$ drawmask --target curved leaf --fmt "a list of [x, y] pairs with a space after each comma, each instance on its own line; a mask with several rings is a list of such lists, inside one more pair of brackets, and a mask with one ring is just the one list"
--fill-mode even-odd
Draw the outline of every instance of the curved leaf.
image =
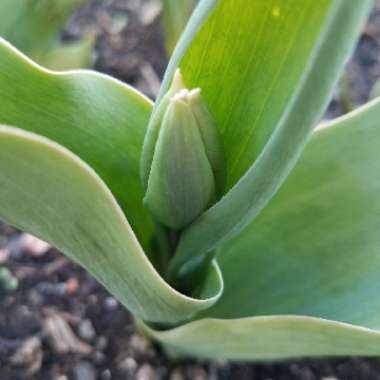
[[[249, 168], [247, 172], [231, 190], [216, 204], [199, 217], [182, 235], [172, 267], [173, 272], [180, 272], [178, 277], [187, 276], [201, 256], [238, 234], [267, 204], [295, 164], [312, 130], [324, 111], [337, 78], [349, 56], [370, 8], [371, 1], [351, 2], [344, 0], [288, 0], [280, 3], [276, 0], [266, 1], [254, 1], [247, 7], [244, 1], [223, 0], [204, 25], [180, 64], [186, 82], [202, 88], [203, 94], [221, 128], [227, 153], [227, 174], [230, 187]], [[226, 23], [228, 17], [228, 35], [219, 32]], [[189, 263], [191, 257], [196, 259]]]
[[175, 357], [182, 356], [195, 356], [213, 359], [248, 360], [262, 360], [285, 359], [297, 357], [326, 356], [346, 356], [350, 355], [375, 356], [380, 355], [380, 332], [346, 324], [321, 319], [295, 316], [270, 316], [251, 318], [226, 320], [216, 319], [206, 319], [189, 323], [174, 329], [162, 332], [153, 330], [144, 325], [140, 324], [142, 330], [162, 344], [169, 354]]
[[269, 205], [251, 225], [238, 237], [227, 244], [220, 252], [218, 258], [225, 281], [225, 290], [221, 299], [215, 307], [205, 312], [209, 317], [235, 318], [256, 315], [281, 314], [298, 314], [326, 318], [376, 328], [380, 327], [380, 299], [377, 294], [380, 284], [380, 236], [379, 232], [380, 220], [380, 99], [362, 108], [317, 130], [294, 170]]
[[216, 265], [211, 269], [214, 285], [204, 290], [202, 299], [193, 299], [179, 293], [168, 285], [159, 275], [146, 257], [124, 215], [109, 190], [93, 170], [76, 156], [63, 147], [43, 137], [15, 128], [1, 126], [0, 131], [0, 219], [35, 235], [49, 242], [88, 270], [119, 300], [136, 315], [143, 319], [156, 322], [175, 323], [189, 318], [196, 312], [208, 307], [215, 302], [223, 289], [220, 274]]
[[41, 68], [22, 55], [4, 40], [0, 39], [0, 123], [11, 125], [45, 136], [69, 149], [90, 165], [105, 182], [110, 189], [125, 213], [140, 241], [148, 254], [153, 231], [153, 222], [142, 204], [144, 193], [139, 177], [139, 161], [142, 144], [152, 105], [150, 101], [134, 89], [105, 75], [89, 71], [75, 71], [64, 73], [55, 73]]

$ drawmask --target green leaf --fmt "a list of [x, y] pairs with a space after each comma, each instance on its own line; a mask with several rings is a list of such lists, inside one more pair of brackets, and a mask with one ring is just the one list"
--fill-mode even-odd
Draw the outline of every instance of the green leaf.
[[196, 4], [196, 0], [162, 0], [162, 13], [163, 23], [165, 34], [165, 44], [168, 55], [170, 55], [174, 49], [177, 42], [182, 33], [193, 10]]
[[216, 306], [206, 312], [207, 316], [226, 318], [234, 318], [257, 315], [282, 314], [300, 314], [346, 322], [377, 329], [380, 324], [380, 301], [378, 294], [380, 283], [379, 271], [380, 263], [380, 236], [379, 232], [380, 218], [380, 159], [380, 99], [360, 109], [317, 130], [294, 170], [269, 205], [260, 215], [241, 235], [230, 242], [219, 252], [218, 259], [225, 282], [225, 290], [221, 299]]
[[[335, 82], [350, 54], [371, 6], [371, 1], [351, 2], [344, 0], [288, 0], [280, 2], [276, 0], [254, 1], [247, 8], [245, 0], [221, 0], [179, 63], [186, 83], [191, 87], [200, 87], [204, 97], [220, 127], [226, 152], [228, 189], [240, 178], [239, 182], [216, 204], [199, 217], [182, 235], [172, 267], [179, 277], [188, 276], [197, 268], [202, 256], [238, 234], [265, 206], [278, 189], [296, 162], [312, 130], [321, 116], [327, 104]], [[219, 31], [228, 29], [224, 34]]]
[[144, 325], [140, 324], [141, 329], [149, 336], [161, 343], [169, 354], [174, 357], [189, 356], [197, 356], [202, 358], [240, 360], [264, 360], [285, 359], [297, 357], [326, 356], [345, 356], [349, 355], [360, 356], [378, 356], [380, 352], [380, 332], [346, 324], [315, 318], [291, 316], [272, 316], [251, 318], [226, 320], [216, 319], [206, 319], [190, 323], [171, 330], [163, 331], [155, 331]]
[[374, 98], [380, 97], [380, 80], [379, 80], [377, 81], [376, 81], [372, 89], [370, 96], [371, 99], [376, 99]]
[[74, 11], [78, 7], [88, 1], [88, 0], [6, 0], [1, 0], [0, 5], [0, 36], [6, 39], [22, 51], [40, 63], [45, 62], [45, 55], [59, 42], [59, 34], [63, 27], [66, 20]]
[[222, 289], [221, 277], [216, 264], [211, 269], [214, 285], [205, 289], [201, 294], [202, 299], [194, 299], [181, 294], [172, 288], [161, 278], [145, 255], [124, 215], [107, 187], [90, 167], [67, 149], [46, 138], [15, 128], [3, 126], [0, 129], [0, 219], [33, 234], [50, 243], [91, 272], [114, 296], [136, 315], [143, 319], [156, 322], [173, 323], [190, 318], [192, 314], [210, 306], [218, 297]]
[[139, 163], [142, 144], [152, 106], [149, 100], [132, 88], [104, 75], [88, 71], [79, 71], [64, 73], [49, 72], [34, 64], [4, 41], [0, 39], [0, 123], [11, 125], [45, 136], [69, 149], [90, 165], [105, 182], [121, 206], [145, 250], [150, 254], [150, 245], [153, 234], [153, 222], [142, 204], [144, 193], [139, 177]]
[[43, 66], [53, 70], [66, 70], [92, 66], [93, 60], [93, 49], [95, 41], [95, 37], [93, 33], [88, 33], [81, 40], [67, 43], [59, 44], [57, 47], [50, 49], [40, 62]]

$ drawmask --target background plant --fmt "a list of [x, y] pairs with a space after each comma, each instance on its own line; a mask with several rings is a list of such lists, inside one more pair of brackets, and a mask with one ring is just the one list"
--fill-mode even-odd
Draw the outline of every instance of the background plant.
[[92, 52], [94, 41], [94, 37], [91, 33], [87, 33], [81, 41], [60, 43], [60, 35], [65, 23], [72, 13], [80, 6], [90, 0], [36, 0], [32, 1], [26, 0], [2, 0], [0, 3], [0, 36], [6, 39], [23, 52], [39, 63], [49, 68], [59, 70], [90, 66], [92, 62]]
[[176, 0], [162, 0], [162, 15], [165, 37], [165, 44], [166, 50], [169, 56], [173, 51], [179, 38], [181, 35], [194, 8], [197, 2], [196, 0], [184, 0], [180, 1]]
[[[227, 167], [226, 195], [182, 232], [171, 267], [178, 283], [191, 283], [195, 299], [179, 293], [167, 284], [146, 258], [126, 220], [125, 214], [147, 255], [159, 267], [158, 235], [149, 214], [141, 206], [144, 192], [138, 173], [142, 145], [151, 110], [150, 102], [134, 90], [102, 75], [91, 73], [52, 74], [42, 70], [23, 58], [4, 41], [1, 46], [0, 75], [1, 123], [17, 126], [1, 128], [1, 161], [0, 214], [2, 219], [47, 240], [88, 269], [140, 319], [141, 328], [164, 345], [170, 353], [239, 359], [263, 359], [310, 355], [379, 354], [379, 338], [376, 318], [377, 300], [367, 301], [377, 287], [377, 180], [376, 144], [378, 101], [374, 102], [353, 114], [316, 130], [296, 167], [276, 194], [278, 189], [293, 167], [326, 105], [334, 83], [351, 50], [370, 6], [370, 2], [322, 1], [252, 2], [250, 8], [228, 0], [201, 2], [182, 37], [169, 65], [159, 100], [166, 91], [176, 67], [180, 65], [187, 87], [201, 87], [204, 99], [215, 118], [224, 142]], [[206, 269], [207, 279], [196, 286], [191, 280], [200, 267]], [[218, 38], [228, 16], [229, 33]], [[210, 253], [217, 248], [217, 259], [209, 267]]]

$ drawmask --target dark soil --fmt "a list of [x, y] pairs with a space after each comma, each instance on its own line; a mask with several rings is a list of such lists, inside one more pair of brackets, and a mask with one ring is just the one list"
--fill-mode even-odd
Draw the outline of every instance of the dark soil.
[[[380, 380], [380, 359], [352, 358], [291, 361], [267, 364], [232, 364], [222, 361], [199, 361], [189, 360], [171, 364], [158, 350], [136, 333], [130, 314], [87, 273], [66, 259], [53, 248], [8, 226], [0, 224], [0, 268], [8, 268], [14, 280], [5, 277], [5, 286], [0, 286], [0, 380], [32, 379], [55, 380], [100, 380], [123, 379], [154, 380], [165, 379], [176, 380], [231, 379], [274, 380]], [[95, 69], [108, 73], [137, 87], [154, 99], [166, 64], [165, 52], [163, 48], [157, 1], [129, 0], [96, 1], [93, 5], [84, 7], [69, 23], [64, 34], [64, 39], [76, 39], [87, 27], [96, 31], [97, 39]], [[345, 76], [337, 90], [326, 117], [336, 116], [368, 100], [374, 81], [380, 77], [380, 0], [362, 36], [354, 57], [348, 66]], [[15, 290], [8, 289], [16, 286], [16, 278], [18, 283]], [[0, 277], [5, 275], [0, 271]]]

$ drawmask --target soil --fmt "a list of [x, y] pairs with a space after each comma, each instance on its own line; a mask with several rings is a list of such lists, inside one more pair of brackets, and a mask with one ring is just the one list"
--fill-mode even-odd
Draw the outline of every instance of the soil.
[[[259, 364], [188, 360], [172, 363], [165, 358], [157, 347], [153, 346], [137, 333], [130, 314], [87, 273], [64, 257], [52, 247], [28, 235], [6, 225], [0, 223], [0, 268], [7, 268], [9, 272], [0, 269], [0, 337], [0, 380], [42, 379], [47, 380], [102, 380], [121, 379], [156, 380], [162, 379], [177, 380], [231, 379], [274, 380], [380, 380], [380, 359], [352, 358], [286, 361], [281, 363]], [[88, 28], [97, 34], [95, 69], [112, 75], [135, 86], [152, 98], [156, 95], [166, 64], [165, 51], [163, 47], [158, 4], [157, 0], [109, 0], [96, 2], [82, 8], [69, 22], [63, 35], [63, 39], [76, 39]], [[364, 31], [354, 57], [349, 63], [343, 79], [337, 89], [325, 118], [336, 116], [368, 100], [373, 84], [380, 75], [380, 0], [378, 0], [369, 22]]]

